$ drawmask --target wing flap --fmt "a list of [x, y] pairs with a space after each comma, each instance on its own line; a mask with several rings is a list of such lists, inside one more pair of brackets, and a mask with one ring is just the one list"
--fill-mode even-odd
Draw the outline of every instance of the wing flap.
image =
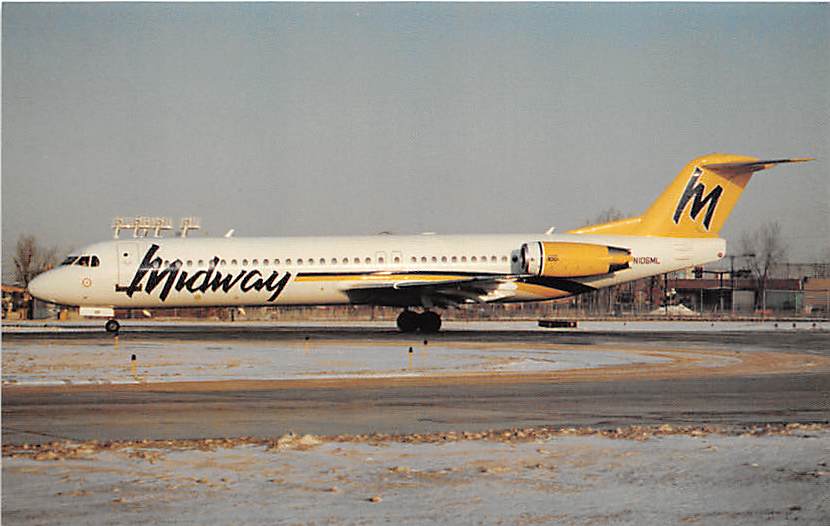
[[466, 303], [479, 303], [494, 299], [493, 295], [502, 284], [513, 280], [515, 276], [500, 275], [499, 276], [466, 276], [442, 280], [403, 280], [395, 282], [369, 283], [354, 285], [344, 290], [352, 299], [360, 303], [370, 303], [406, 306], [412, 305], [439, 306], [446, 307]]

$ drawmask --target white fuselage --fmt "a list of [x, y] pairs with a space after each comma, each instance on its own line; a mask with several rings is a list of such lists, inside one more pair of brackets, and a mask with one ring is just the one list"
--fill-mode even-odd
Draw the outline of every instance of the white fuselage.
[[[86, 307], [133, 308], [218, 306], [317, 305], [359, 303], [432, 306], [425, 301], [406, 299], [407, 304], [377, 300], [358, 300], [350, 291], [364, 286], [396, 288], [399, 284], [446, 280], [459, 276], [503, 276], [494, 287], [464, 302], [513, 301], [537, 301], [574, 295], [576, 285], [586, 291], [719, 260], [725, 255], [725, 240], [718, 238], [685, 238], [559, 234], [513, 234], [509, 235], [444, 235], [252, 238], [145, 238], [113, 240], [85, 247], [78, 255], [98, 256], [98, 266], [63, 265], [41, 275], [30, 284], [32, 295], [51, 302]], [[632, 250], [630, 268], [603, 275], [568, 279], [572, 287], [547, 287], [523, 284], [520, 251], [523, 244], [536, 241], [600, 244]]]

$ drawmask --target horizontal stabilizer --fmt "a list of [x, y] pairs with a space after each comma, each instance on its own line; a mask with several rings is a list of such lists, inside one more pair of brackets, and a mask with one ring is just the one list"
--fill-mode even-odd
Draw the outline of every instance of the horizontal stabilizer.
[[748, 162], [733, 162], [719, 163], [703, 164], [702, 167], [711, 170], [721, 172], [755, 172], [770, 168], [779, 164], [807, 162], [815, 159], [813, 158], [794, 158], [792, 159], [761, 160]]

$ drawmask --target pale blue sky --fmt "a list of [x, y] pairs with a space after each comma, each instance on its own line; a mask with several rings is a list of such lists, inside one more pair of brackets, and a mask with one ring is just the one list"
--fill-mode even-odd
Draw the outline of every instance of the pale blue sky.
[[636, 214], [645, 208], [690, 158], [716, 151], [771, 157], [812, 155], [819, 161], [765, 172], [754, 179], [722, 233], [732, 241], [759, 222], [778, 219], [788, 237], [793, 260], [813, 260], [830, 247], [830, 9], [824, 4], [3, 4], [2, 223], [4, 262], [21, 232], [67, 249], [111, 237], [110, 222], [115, 215], [199, 215], [210, 235], [235, 228], [238, 235], [298, 235], [436, 231], [444, 233], [533, 232], [578, 226], [610, 206]]

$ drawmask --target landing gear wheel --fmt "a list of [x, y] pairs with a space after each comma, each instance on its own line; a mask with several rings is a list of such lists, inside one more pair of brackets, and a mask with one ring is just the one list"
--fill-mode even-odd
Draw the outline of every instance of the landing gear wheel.
[[431, 311], [425, 311], [418, 316], [418, 324], [422, 333], [438, 333], [441, 327], [441, 319], [439, 314]]
[[111, 319], [106, 322], [105, 327], [106, 331], [109, 333], [113, 334], [117, 334], [120, 328], [120, 325], [118, 321], [113, 319]]
[[403, 310], [397, 318], [397, 325], [400, 331], [406, 333], [411, 333], [416, 332], [419, 327], [419, 322], [420, 318], [417, 313], [409, 310]]

